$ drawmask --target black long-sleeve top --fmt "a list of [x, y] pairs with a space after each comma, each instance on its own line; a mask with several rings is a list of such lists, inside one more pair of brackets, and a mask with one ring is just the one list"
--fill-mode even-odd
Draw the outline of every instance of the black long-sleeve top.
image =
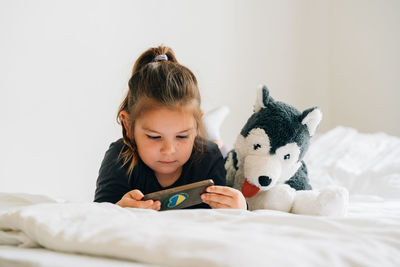
[[[138, 159], [130, 176], [128, 173], [129, 163], [123, 166], [123, 159], [118, 157], [123, 147], [123, 140], [122, 138], [112, 143], [107, 151], [100, 167], [94, 201], [97, 202], [107, 202], [116, 203], [122, 198], [124, 194], [132, 190], [137, 189], [146, 194], [158, 191], [192, 183], [208, 179], [212, 179], [216, 185], [221, 185], [225, 186], [226, 182], [226, 171], [224, 167], [224, 160], [218, 147], [214, 142], [207, 141], [206, 151], [202, 154], [200, 159], [194, 160], [193, 153], [187, 162], [183, 166], [181, 176], [171, 185], [167, 187], [162, 187], [159, 183], [155, 175], [153, 170], [148, 167], [142, 160]], [[189, 208], [210, 208], [207, 204], [202, 203]]]

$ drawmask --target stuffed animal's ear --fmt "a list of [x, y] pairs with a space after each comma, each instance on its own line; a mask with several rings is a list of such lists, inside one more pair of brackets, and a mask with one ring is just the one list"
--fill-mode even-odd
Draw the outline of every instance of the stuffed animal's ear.
[[310, 136], [312, 136], [315, 134], [316, 130], [322, 119], [322, 114], [321, 110], [317, 107], [313, 107], [313, 108], [308, 109], [303, 112], [300, 118], [303, 125], [306, 125]]
[[261, 108], [266, 108], [269, 102], [273, 100], [269, 95], [269, 91], [267, 87], [264, 85], [259, 85], [257, 92], [257, 97], [256, 102], [254, 105], [254, 112], [258, 112]]

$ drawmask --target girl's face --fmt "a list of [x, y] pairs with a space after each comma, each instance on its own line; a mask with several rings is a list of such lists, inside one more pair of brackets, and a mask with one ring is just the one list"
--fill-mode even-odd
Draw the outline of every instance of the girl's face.
[[143, 162], [152, 169], [159, 180], [162, 177], [166, 179], [177, 179], [181, 173], [183, 164], [187, 162], [192, 152], [195, 137], [197, 136], [197, 129], [195, 120], [192, 112], [186, 108], [178, 109], [159, 108], [149, 111], [143, 114], [135, 121], [133, 134], [138, 153]]

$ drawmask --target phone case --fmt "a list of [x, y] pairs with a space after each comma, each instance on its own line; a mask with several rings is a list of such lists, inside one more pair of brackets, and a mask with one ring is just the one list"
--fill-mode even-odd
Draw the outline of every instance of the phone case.
[[202, 203], [201, 196], [205, 191], [207, 187], [214, 184], [213, 180], [210, 179], [198, 182], [160, 191], [151, 193], [144, 196], [142, 200], [147, 200], [151, 199], [155, 201], [158, 200], [161, 202], [160, 210], [168, 210], [179, 209], [192, 206], [198, 204]]

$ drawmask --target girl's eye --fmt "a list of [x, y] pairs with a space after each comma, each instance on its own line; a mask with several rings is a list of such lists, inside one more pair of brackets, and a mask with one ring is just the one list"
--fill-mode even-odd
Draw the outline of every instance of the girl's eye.
[[177, 136], [178, 139], [184, 139], [188, 138], [187, 134], [186, 136]]
[[146, 136], [150, 139], [158, 139], [162, 137], [160, 136], [154, 136], [148, 135]]

